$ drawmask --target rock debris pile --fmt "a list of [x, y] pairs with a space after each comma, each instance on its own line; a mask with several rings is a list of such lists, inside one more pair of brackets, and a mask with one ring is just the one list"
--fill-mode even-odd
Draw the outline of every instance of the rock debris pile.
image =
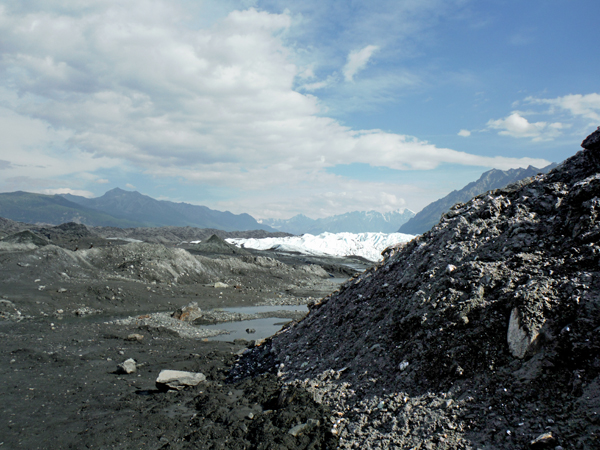
[[600, 128], [583, 142], [583, 149], [554, 170], [478, 196], [464, 204], [456, 204], [433, 229], [389, 255], [383, 262], [348, 282], [337, 291], [311, 307], [308, 317], [279, 333], [264, 345], [246, 351], [229, 376], [232, 381], [267, 371], [278, 375], [287, 385], [307, 388], [317, 402], [328, 405], [339, 418], [330, 426], [341, 448], [516, 448], [600, 448]]

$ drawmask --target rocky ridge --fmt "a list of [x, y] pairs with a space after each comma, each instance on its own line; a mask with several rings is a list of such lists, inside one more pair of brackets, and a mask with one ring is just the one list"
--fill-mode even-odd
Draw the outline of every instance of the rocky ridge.
[[467, 203], [455, 205], [433, 229], [388, 255], [383, 262], [344, 284], [339, 290], [312, 306], [308, 317], [277, 334], [265, 345], [247, 350], [229, 376], [232, 381], [267, 371], [278, 375], [287, 385], [306, 388], [318, 402], [332, 408], [331, 432], [339, 438], [339, 448], [467, 448], [576, 448], [587, 449], [598, 448], [600, 436], [600, 236], [600, 128], [583, 142], [584, 149], [547, 174], [538, 175], [475, 197]]

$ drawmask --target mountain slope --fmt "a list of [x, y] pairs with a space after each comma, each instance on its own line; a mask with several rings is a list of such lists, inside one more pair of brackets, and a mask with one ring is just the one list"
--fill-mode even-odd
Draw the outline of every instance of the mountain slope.
[[131, 227], [140, 226], [139, 222], [122, 218], [117, 218], [109, 214], [86, 207], [68, 200], [59, 195], [45, 195], [19, 191], [10, 193], [0, 193], [0, 216], [11, 220], [29, 223], [37, 223], [60, 224], [70, 222], [82, 223], [88, 225], [96, 225], [122, 227]]
[[303, 215], [298, 215], [286, 220], [276, 219], [265, 219], [260, 222], [278, 230], [299, 235], [307, 233], [317, 235], [325, 232], [336, 233], [344, 232], [355, 233], [377, 232], [390, 233], [395, 233], [399, 226], [403, 224], [416, 214], [408, 209], [399, 209], [399, 210], [386, 213], [381, 213], [374, 211], [356, 211], [324, 218], [316, 219], [312, 219]]
[[501, 188], [522, 179], [536, 175], [539, 173], [546, 173], [557, 165], [553, 164], [542, 169], [538, 169], [532, 166], [525, 168], [512, 169], [505, 171], [494, 169], [486, 172], [477, 180], [468, 184], [462, 189], [458, 191], [453, 191], [446, 196], [430, 204], [400, 227], [398, 231], [402, 233], [411, 234], [421, 234], [429, 230], [439, 221], [441, 216], [450, 209], [454, 204], [466, 202], [475, 196], [490, 190]]
[[207, 207], [161, 200], [157, 200], [136, 191], [132, 192], [116, 188], [106, 192], [103, 196], [95, 198], [88, 198], [70, 195], [63, 195], [69, 200], [93, 209], [107, 213], [120, 218], [137, 221], [146, 227], [175, 226], [181, 227], [190, 226], [200, 228], [213, 228], [228, 231], [241, 231], [262, 229], [272, 231], [270, 227], [260, 224], [251, 216], [247, 214], [234, 214], [230, 212], [224, 212], [213, 210]]

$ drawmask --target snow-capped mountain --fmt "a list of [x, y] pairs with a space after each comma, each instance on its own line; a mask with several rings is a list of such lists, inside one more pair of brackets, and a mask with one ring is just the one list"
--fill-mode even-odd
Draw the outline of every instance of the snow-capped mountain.
[[325, 232], [319, 235], [304, 234], [300, 236], [254, 239], [246, 239], [230, 238], [225, 241], [240, 247], [261, 250], [275, 250], [300, 253], [310, 255], [345, 256], [360, 256], [371, 261], [378, 261], [382, 259], [381, 252], [389, 246], [410, 241], [414, 236], [401, 233], [334, 233]]
[[380, 232], [378, 233], [393, 233], [397, 231], [399, 227], [415, 216], [414, 212], [408, 209], [401, 209], [385, 213], [380, 213], [376, 211], [356, 211], [338, 215], [330, 216], [325, 218], [313, 219], [303, 215], [297, 215], [289, 219], [265, 219], [257, 221], [262, 224], [281, 231], [299, 235], [307, 233], [317, 235], [325, 232], [336, 233], [346, 232], [353, 233]]

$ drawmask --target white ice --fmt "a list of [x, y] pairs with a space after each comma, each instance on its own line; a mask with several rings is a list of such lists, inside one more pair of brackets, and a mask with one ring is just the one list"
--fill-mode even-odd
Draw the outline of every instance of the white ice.
[[249, 239], [235, 238], [225, 239], [236, 246], [261, 250], [275, 250], [300, 253], [309, 255], [330, 256], [360, 256], [371, 261], [378, 261], [382, 259], [381, 252], [386, 248], [395, 244], [408, 242], [415, 236], [401, 233], [331, 233], [326, 232], [319, 235], [306, 234], [299, 236], [276, 238]]

